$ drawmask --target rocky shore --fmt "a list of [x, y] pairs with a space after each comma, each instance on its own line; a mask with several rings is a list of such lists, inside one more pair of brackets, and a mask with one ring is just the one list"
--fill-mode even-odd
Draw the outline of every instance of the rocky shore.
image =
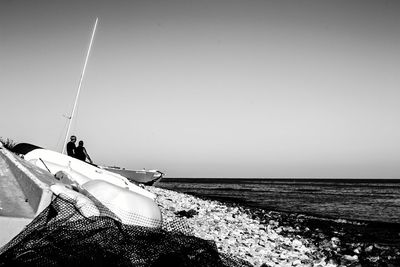
[[299, 236], [292, 236], [280, 234], [275, 221], [268, 224], [263, 224], [256, 218], [252, 218], [242, 207], [232, 207], [216, 201], [205, 200], [189, 195], [155, 187], [147, 187], [146, 189], [157, 195], [157, 202], [161, 209], [164, 223], [168, 224], [177, 220], [184, 220], [187, 226], [186, 231], [188, 233], [206, 240], [211, 240], [215, 242], [220, 252], [245, 260], [255, 266], [337, 266], [326, 262], [326, 258], [318, 252], [315, 246], [308, 240]]
[[[335, 221], [327, 221], [302, 215], [288, 214], [252, 208], [246, 208], [236, 204], [224, 203], [207, 199], [203, 199], [190, 195], [156, 187], [145, 187], [157, 195], [157, 203], [161, 209], [165, 225], [172, 227], [177, 222], [181, 225], [185, 225], [183, 232], [208, 240], [214, 241], [221, 253], [244, 260], [255, 266], [400, 266], [400, 255], [399, 244], [380, 245], [364, 238], [365, 234], [357, 232], [360, 227], [347, 222]], [[398, 235], [398, 229], [389, 229]], [[378, 231], [371, 228], [370, 231]]]
[[277, 222], [277, 230], [282, 234], [288, 236], [300, 236], [307, 239], [314, 244], [319, 254], [328, 262], [338, 266], [386, 266], [391, 267], [400, 266], [400, 229], [399, 225], [393, 224], [374, 223], [340, 220], [326, 219], [298, 214], [292, 214], [280, 212], [267, 212], [261, 209], [252, 209], [245, 211], [265, 225], [273, 221]]

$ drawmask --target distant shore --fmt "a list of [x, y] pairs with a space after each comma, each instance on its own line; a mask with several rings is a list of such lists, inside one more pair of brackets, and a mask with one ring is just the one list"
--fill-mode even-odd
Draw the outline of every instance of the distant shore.
[[[164, 222], [170, 222], [178, 219], [186, 220], [190, 233], [198, 237], [214, 241], [220, 252], [245, 260], [255, 266], [383, 266], [400, 266], [400, 244], [381, 244], [375, 243], [364, 231], [382, 231], [382, 227], [352, 225], [344, 222], [331, 220], [323, 220], [299, 214], [292, 214], [281, 212], [268, 211], [256, 208], [246, 208], [238, 204], [221, 202], [155, 187], [145, 187], [157, 195], [157, 202], [161, 209]], [[390, 235], [398, 234], [400, 230], [392, 228], [385, 232]]]

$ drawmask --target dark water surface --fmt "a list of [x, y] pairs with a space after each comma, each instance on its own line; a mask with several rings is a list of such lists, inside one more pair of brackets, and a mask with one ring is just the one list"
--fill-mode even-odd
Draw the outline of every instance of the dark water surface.
[[358, 220], [373, 222], [400, 223], [400, 179], [292, 179], [249, 179], [207, 178], [164, 178], [157, 186], [159, 187], [206, 197], [218, 200], [238, 203], [252, 207], [256, 207], [271, 210], [306, 214], [326, 218]]

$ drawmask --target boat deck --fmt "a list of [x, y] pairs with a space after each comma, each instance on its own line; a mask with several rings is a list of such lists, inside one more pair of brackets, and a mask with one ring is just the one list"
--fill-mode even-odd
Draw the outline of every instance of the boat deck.
[[52, 195], [49, 186], [54, 183], [54, 179], [51, 175], [16, 156], [4, 148], [0, 145], [0, 249], [14, 237], [40, 213], [50, 203]]

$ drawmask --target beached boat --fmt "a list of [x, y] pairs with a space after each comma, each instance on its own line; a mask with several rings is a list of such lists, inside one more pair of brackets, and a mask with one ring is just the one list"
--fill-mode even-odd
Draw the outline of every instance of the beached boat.
[[163, 178], [164, 174], [163, 172], [156, 170], [128, 170], [124, 168], [116, 167], [102, 167], [105, 169], [111, 172], [119, 174], [125, 177], [129, 180], [136, 183], [140, 183], [146, 185], [153, 185], [157, 183]]
[[97, 166], [63, 154], [34, 145], [26, 143], [20, 143], [13, 148], [13, 152], [22, 156], [27, 161], [32, 163], [38, 167], [49, 172], [57, 177], [63, 177], [62, 173], [69, 177], [75, 183], [80, 186], [91, 180], [102, 180], [124, 188], [126, 188], [133, 192], [143, 195], [151, 199], [155, 199], [155, 195], [144, 189], [132, 183], [125, 177], [113, 172], [100, 168]]
[[0, 234], [0, 249], [37, 217], [52, 203], [56, 196], [71, 203], [81, 215], [88, 218], [92, 217], [107, 216], [117, 220], [124, 224], [154, 228], [162, 227], [162, 217], [160, 209], [154, 200], [155, 195], [142, 188], [131, 183], [124, 177], [59, 153], [41, 148], [30, 144], [19, 144], [15, 146], [12, 153], [0, 144], [0, 171], [2, 178], [0, 182], [0, 218], [0, 228], [3, 229]]
[[[156, 170], [128, 170], [118, 167], [105, 167], [97, 166], [103, 169], [124, 176], [132, 182], [139, 183], [146, 185], [153, 185], [162, 179], [164, 174], [163, 172]], [[68, 125], [67, 130], [65, 135], [64, 146], [63, 144], [62, 154], [65, 154], [66, 146], [68, 141], [70, 129], [71, 127], [71, 123], [75, 115], [77, 105], [81, 88], [82, 83], [85, 72], [86, 67], [91, 49], [97, 25], [98, 20], [96, 17], [96, 21], [93, 30], [87, 53], [84, 65], [80, 79], [79, 84], [76, 95], [73, 108], [70, 116], [65, 116], [68, 120]]]

